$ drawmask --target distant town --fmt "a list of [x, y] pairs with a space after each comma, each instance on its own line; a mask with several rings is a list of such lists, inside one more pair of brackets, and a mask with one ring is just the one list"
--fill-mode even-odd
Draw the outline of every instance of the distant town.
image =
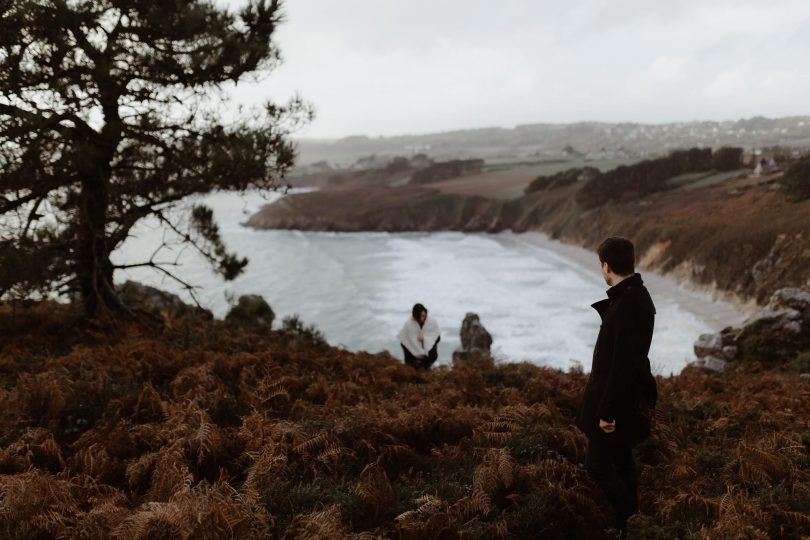
[[420, 155], [436, 160], [475, 158], [485, 159], [488, 164], [519, 159], [537, 161], [560, 156], [579, 156], [588, 160], [636, 159], [665, 155], [671, 150], [695, 147], [699, 148], [740, 147], [745, 150], [745, 164], [765, 158], [767, 165], [773, 159], [778, 165], [779, 157], [795, 159], [810, 149], [810, 115], [774, 119], [756, 117], [734, 121], [702, 121], [662, 124], [612, 123], [585, 122], [570, 124], [530, 124], [510, 128], [486, 128], [417, 135], [385, 137], [351, 136], [339, 139], [301, 139], [297, 141], [299, 152], [299, 173], [313, 173], [327, 165], [334, 169], [363, 169], [377, 167], [397, 156], [409, 158]]

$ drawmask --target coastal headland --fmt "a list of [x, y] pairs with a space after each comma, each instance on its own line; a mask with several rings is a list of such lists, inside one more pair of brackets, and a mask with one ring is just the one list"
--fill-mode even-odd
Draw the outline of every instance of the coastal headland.
[[[583, 163], [584, 167], [573, 168], [519, 183], [511, 171], [490, 174], [486, 183], [480, 173], [418, 185], [403, 181], [371, 183], [367, 172], [362, 186], [348, 183], [285, 197], [253, 214], [244, 225], [259, 229], [293, 229], [315, 231], [390, 231], [540, 232], [565, 243], [592, 249], [606, 236], [619, 234], [630, 237], [636, 243], [640, 269], [658, 272], [712, 291], [716, 295], [744, 307], [764, 303], [780, 286], [810, 286], [810, 200], [797, 200], [783, 189], [781, 170], [755, 175], [741, 165], [720, 172], [708, 165], [705, 171], [679, 173], [678, 169], [663, 172], [657, 179], [622, 184], [623, 179], [638, 176], [635, 164], [601, 172]], [[593, 179], [594, 169], [601, 177]]]

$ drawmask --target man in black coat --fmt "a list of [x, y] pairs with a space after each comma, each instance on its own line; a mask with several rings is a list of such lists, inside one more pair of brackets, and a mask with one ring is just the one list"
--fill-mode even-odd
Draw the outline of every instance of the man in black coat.
[[610, 288], [607, 292], [608, 298], [591, 305], [601, 316], [602, 322], [595, 346], [590, 376], [587, 382], [576, 424], [588, 437], [585, 466], [589, 474], [604, 491], [616, 514], [617, 528], [624, 533], [627, 519], [638, 511], [637, 477], [632, 448], [650, 434], [652, 414], [657, 398], [656, 382], [651, 373], [648, 354], [653, 332], [655, 307], [649, 294], [634, 266], [635, 260], [633, 243], [626, 238], [612, 237], [605, 240], [597, 249], [604, 277]]

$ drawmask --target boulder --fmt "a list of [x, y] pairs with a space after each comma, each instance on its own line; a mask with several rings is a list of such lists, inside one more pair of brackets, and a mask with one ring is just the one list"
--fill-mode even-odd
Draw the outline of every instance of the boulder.
[[801, 353], [810, 349], [810, 291], [797, 288], [784, 288], [776, 291], [771, 297], [767, 305], [750, 316], [739, 329], [729, 327], [719, 333], [701, 335], [693, 346], [697, 360], [693, 364], [703, 367], [720, 366], [717, 360], [730, 361], [740, 359], [773, 363], [790, 361]]
[[761, 319], [775, 319], [778, 324], [787, 325], [792, 329], [800, 328], [803, 323], [810, 321], [810, 292], [799, 288], [784, 288], [776, 291], [771, 297], [767, 305], [753, 314], [745, 322], [746, 326]]
[[492, 356], [491, 353], [492, 337], [482, 324], [478, 315], [474, 313], [467, 313], [462, 323], [460, 332], [461, 344], [461, 348], [457, 349], [453, 354], [453, 362], [457, 361], [469, 363], [477, 363], [483, 361], [491, 360]]
[[489, 354], [493, 340], [490, 334], [482, 324], [478, 315], [474, 313], [467, 313], [462, 323], [460, 333], [462, 349], [470, 351], [476, 350]]
[[225, 321], [230, 324], [237, 327], [254, 330], [267, 331], [271, 330], [275, 315], [268, 303], [259, 295], [251, 294], [249, 295], [243, 295], [239, 297], [236, 305], [232, 307], [226, 316]]
[[698, 359], [711, 356], [731, 361], [736, 359], [738, 350], [735, 344], [737, 335], [739, 331], [731, 327], [727, 327], [720, 332], [712, 334], [701, 334], [694, 345], [694, 350], [695, 354]]
[[116, 291], [123, 304], [131, 308], [142, 310], [157, 316], [167, 312], [182, 315], [187, 315], [191, 314], [202, 315], [207, 319], [214, 318], [210, 311], [184, 303], [178, 295], [164, 291], [160, 289], [137, 282], [129, 280], [123, 284], [116, 287]]
[[707, 355], [692, 362], [692, 365], [719, 373], [723, 373], [736, 366], [737, 362], [730, 361], [726, 359], [711, 355]]
[[714, 334], [701, 334], [694, 345], [694, 350], [696, 357], [701, 358], [718, 354], [718, 352], [722, 353], [723, 344], [722, 341], [722, 337], [720, 333], [716, 333]]
[[725, 358], [729, 360], [735, 360], [738, 354], [738, 347], [731, 345], [723, 346], [721, 350]]
[[810, 292], [799, 288], [784, 288], [776, 291], [772, 296], [769, 302], [769, 306], [775, 309], [784, 308], [793, 309], [806, 314], [810, 308]]

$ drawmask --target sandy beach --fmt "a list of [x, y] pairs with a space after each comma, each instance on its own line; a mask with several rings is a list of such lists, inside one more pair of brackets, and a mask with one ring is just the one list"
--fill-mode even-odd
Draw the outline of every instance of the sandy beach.
[[[681, 308], [703, 321], [715, 331], [742, 323], [751, 312], [734, 304], [713, 298], [710, 292], [696, 288], [690, 284], [680, 282], [670, 276], [639, 270], [652, 296], [663, 295], [674, 299]], [[592, 251], [552, 239], [544, 233], [531, 231], [524, 233], [501, 233], [508, 238], [554, 252], [576, 263], [593, 274], [595, 279], [602, 280], [597, 255]]]

